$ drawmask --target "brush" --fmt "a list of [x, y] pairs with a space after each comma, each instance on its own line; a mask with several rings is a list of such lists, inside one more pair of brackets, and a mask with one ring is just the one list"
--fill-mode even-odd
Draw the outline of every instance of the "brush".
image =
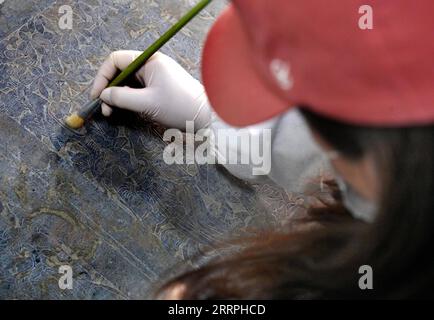
[[[126, 80], [140, 69], [148, 60], [154, 54], [172, 38], [189, 22], [203, 10], [212, 0], [202, 0], [195, 6], [148, 48], [124, 70], [107, 86], [112, 87], [121, 85]], [[84, 126], [85, 121], [101, 108], [102, 100], [98, 98], [83, 106], [78, 112], [73, 113], [65, 119], [65, 122], [68, 127], [72, 129], [78, 129]]]

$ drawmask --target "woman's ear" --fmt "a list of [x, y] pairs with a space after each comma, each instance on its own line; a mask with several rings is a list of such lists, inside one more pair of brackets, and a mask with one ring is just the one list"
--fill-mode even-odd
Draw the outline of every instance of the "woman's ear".
[[183, 283], [180, 283], [173, 285], [165, 291], [165, 293], [163, 297], [164, 300], [182, 300], [184, 295], [186, 291], [186, 285], [182, 284]]
[[380, 187], [380, 181], [378, 181], [378, 176], [376, 168], [376, 164], [372, 156], [368, 154], [357, 160], [346, 157], [341, 153], [337, 152], [321, 135], [313, 130], [311, 130], [313, 138], [321, 149], [327, 154], [331, 154], [335, 156], [328, 157], [336, 173], [342, 178], [360, 195], [367, 200], [372, 201], [379, 201]]

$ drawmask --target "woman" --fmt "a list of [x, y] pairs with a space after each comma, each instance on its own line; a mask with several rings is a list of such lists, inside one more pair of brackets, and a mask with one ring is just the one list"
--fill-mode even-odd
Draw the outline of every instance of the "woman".
[[[252, 135], [259, 134], [265, 127], [273, 130], [271, 179], [290, 190], [296, 189], [318, 171], [312, 169], [323, 165], [321, 153], [327, 157], [339, 187], [336, 199], [343, 204], [311, 209], [309, 217], [322, 225], [315, 229], [297, 229], [248, 240], [246, 248], [236, 254], [219, 258], [172, 280], [159, 291], [159, 296], [165, 298], [198, 299], [223, 298], [410, 298], [431, 296], [434, 283], [433, 234], [434, 220], [434, 91], [431, 87], [434, 82], [434, 43], [429, 39], [434, 23], [429, 14], [434, 8], [432, 1], [421, 0], [417, 4], [402, 0], [363, 5], [357, 0], [348, 0], [337, 4], [324, 1], [276, 0], [271, 3], [259, 0], [236, 0], [219, 19], [208, 36], [203, 58], [203, 77], [206, 95], [201, 85], [172, 60], [161, 54], [155, 55], [136, 75], [143, 89], [115, 88], [104, 89], [117, 70], [125, 68], [138, 53], [122, 51], [112, 54], [100, 69], [91, 95], [104, 99], [103, 114], [110, 115], [113, 106], [143, 113], [167, 126], [184, 129], [186, 119], [195, 121], [196, 128], [209, 127], [215, 131], [229, 124], [237, 126], [257, 125], [249, 127]], [[362, 290], [359, 282], [361, 265], [372, 268], [374, 279], [373, 290]], [[244, 166], [230, 166], [229, 170], [240, 177], [253, 179]], [[371, 19], [370, 23], [363, 24], [363, 19]]]

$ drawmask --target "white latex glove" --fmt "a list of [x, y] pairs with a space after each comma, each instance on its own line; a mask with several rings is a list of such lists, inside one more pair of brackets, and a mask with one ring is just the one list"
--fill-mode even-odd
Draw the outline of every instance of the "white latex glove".
[[211, 112], [204, 88], [200, 82], [195, 79], [173, 59], [161, 53], [156, 53], [149, 60], [135, 75], [135, 79], [142, 88], [138, 89], [126, 87], [114, 87], [105, 89], [109, 83], [120, 70], [124, 69], [143, 52], [137, 51], [116, 51], [111, 54], [98, 71], [91, 93], [93, 99], [100, 97], [103, 101], [102, 112], [105, 116], [110, 116], [112, 112], [112, 106], [137, 112], [167, 127], [185, 130], [186, 121], [194, 121], [196, 131], [210, 124]]

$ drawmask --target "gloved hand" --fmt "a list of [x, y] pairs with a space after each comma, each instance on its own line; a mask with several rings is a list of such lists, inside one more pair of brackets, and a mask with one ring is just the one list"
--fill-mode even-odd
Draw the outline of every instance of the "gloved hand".
[[204, 88], [200, 82], [195, 79], [173, 59], [161, 53], [157, 53], [151, 57], [145, 65], [136, 73], [135, 78], [141, 88], [137, 89], [126, 87], [114, 87], [105, 89], [109, 83], [120, 70], [124, 69], [143, 52], [137, 51], [117, 51], [112, 53], [99, 69], [91, 93], [92, 100], [99, 97], [103, 100], [102, 113], [106, 116], [110, 116], [112, 112], [112, 106], [133, 111], [143, 114], [152, 120], [156, 121], [167, 127], [185, 130], [186, 121], [194, 121], [196, 131], [207, 126], [211, 118], [211, 112]]

